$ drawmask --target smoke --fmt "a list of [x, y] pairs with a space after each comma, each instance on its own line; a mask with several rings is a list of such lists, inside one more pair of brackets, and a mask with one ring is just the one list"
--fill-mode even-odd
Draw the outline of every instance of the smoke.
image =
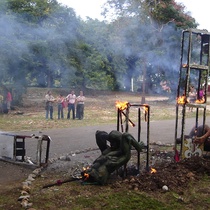
[[[40, 72], [45, 72], [45, 74], [66, 74], [69, 70], [66, 64], [67, 57], [69, 50], [70, 43], [74, 43], [77, 38], [77, 34], [78, 22], [72, 9], [62, 8], [61, 9], [47, 17], [39, 20], [36, 23], [32, 21], [27, 21], [26, 14], [20, 15], [21, 14], [10, 13], [10, 15], [6, 14], [6, 11], [2, 12], [0, 16], [0, 25], [1, 29], [0, 40], [0, 64], [1, 70], [0, 75], [2, 79], [2, 82], [11, 83], [25, 84], [31, 79], [30, 83], [37, 75], [37, 79]], [[29, 74], [23, 70], [25, 69], [30, 69]], [[27, 78], [23, 77], [24, 74]], [[65, 19], [68, 18], [68, 21]]]
[[[91, 78], [79, 78], [81, 75], [75, 75], [75, 64], [78, 63], [85, 65], [81, 67], [86, 70], [93, 68], [93, 65], [97, 64], [96, 69], [101, 66], [93, 61], [98, 58], [93, 56], [94, 52], [88, 52], [88, 50], [82, 47], [78, 49], [78, 42], [84, 42], [96, 48], [101, 55], [104, 65], [109, 65], [114, 75], [121, 87], [129, 87], [131, 77], [135, 77], [136, 89], [139, 89], [138, 81], [140, 81], [139, 75], [142, 75], [144, 66], [142, 64], [144, 61], [147, 71], [147, 77], [151, 84], [148, 87], [153, 91], [159, 92], [154, 89], [161, 88], [160, 82], [165, 79], [172, 78], [169, 82], [173, 87], [177, 87], [180, 56], [180, 31], [175, 29], [173, 23], [166, 25], [161, 28], [157, 26], [149, 24], [144, 24], [136, 18], [129, 18], [129, 24], [125, 21], [124, 25], [115, 28], [116, 23], [112, 21], [112, 28], [109, 33], [109, 26], [103, 22], [92, 21], [91, 19], [84, 22], [77, 18], [74, 11], [69, 8], [62, 7], [58, 10], [49, 16], [39, 20], [35, 23], [26, 21], [25, 16], [21, 16], [13, 13], [9, 15], [1, 14], [0, 19], [0, 25], [2, 32], [0, 35], [0, 45], [1, 49], [0, 64], [1, 70], [0, 75], [2, 79], [7, 82], [15, 82], [20, 85], [29, 83], [28, 82], [45, 86], [49, 83], [53, 85], [54, 78], [59, 78], [60, 86], [64, 86], [70, 84], [77, 85], [77, 78], [91, 84]], [[75, 61], [72, 55], [77, 55], [80, 61]], [[88, 61], [87, 57], [88, 53], [92, 53]], [[24, 68], [28, 72], [23, 72]], [[9, 71], [9, 75], [5, 74]]]
[[[133, 63], [127, 71], [131, 73], [130, 75], [124, 73], [124, 79], [120, 78], [121, 82], [122, 81], [130, 79], [129, 76], [134, 78], [137, 83], [137, 80], [143, 80], [138, 76], [143, 74], [144, 68], [146, 68], [147, 78], [147, 89], [149, 88], [153, 92], [162, 92], [159, 90], [155, 90], [158, 88], [162, 88], [160, 84], [161, 80], [169, 80], [168, 82], [170, 83], [172, 91], [175, 94], [178, 81], [178, 76], [180, 61], [181, 32], [181, 31], [176, 29], [175, 25], [173, 23], [167, 24], [161, 27], [157, 25], [151, 24], [144, 24], [140, 22], [137, 18], [132, 18], [134, 19], [130, 19], [129, 24], [125, 21], [126, 26], [122, 25], [119, 31], [119, 27], [115, 32], [121, 38], [113, 39], [112, 46], [113, 50], [116, 54], [119, 53]], [[141, 88], [142, 83], [141, 82], [137, 88]], [[149, 84], [148, 82], [152, 83], [154, 84]]]

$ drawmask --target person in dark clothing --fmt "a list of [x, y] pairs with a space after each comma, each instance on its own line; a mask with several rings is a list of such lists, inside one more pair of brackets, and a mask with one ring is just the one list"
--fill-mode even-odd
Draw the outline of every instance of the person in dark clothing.
[[67, 95], [66, 100], [68, 103], [68, 108], [67, 119], [70, 119], [70, 113], [72, 110], [72, 118], [75, 119], [75, 108], [76, 96], [74, 92], [75, 91], [71, 91], [71, 93]]
[[83, 91], [80, 91], [80, 95], [76, 98], [76, 105], [77, 103], [76, 110], [76, 114], [77, 112], [76, 117], [80, 120], [82, 120], [84, 117], [84, 108], [85, 96], [83, 95]]

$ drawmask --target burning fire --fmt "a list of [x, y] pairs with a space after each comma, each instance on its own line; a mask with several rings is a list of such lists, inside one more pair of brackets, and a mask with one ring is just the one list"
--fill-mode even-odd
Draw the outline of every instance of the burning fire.
[[195, 103], [200, 104], [206, 103], [205, 102], [204, 96], [202, 99], [197, 99], [195, 102]]
[[188, 103], [188, 101], [186, 97], [187, 96], [181, 96], [177, 98], [177, 103], [179, 104], [183, 104]]
[[144, 108], [143, 106], [144, 112], [145, 122], [147, 122], [148, 113], [149, 109], [147, 104], [144, 104]]
[[153, 168], [151, 168], [150, 173], [153, 174], [157, 172], [157, 170]]
[[128, 102], [124, 102], [116, 101], [116, 106], [120, 111], [121, 109], [121, 111], [126, 109], [128, 106]]
[[145, 113], [148, 113], [148, 105], [146, 104], [142, 104], [144, 105], [144, 109]]
[[90, 176], [87, 172], [87, 171], [89, 168], [90, 167], [85, 168], [84, 166], [83, 168], [83, 172], [82, 173], [83, 179], [84, 181], [88, 180]]

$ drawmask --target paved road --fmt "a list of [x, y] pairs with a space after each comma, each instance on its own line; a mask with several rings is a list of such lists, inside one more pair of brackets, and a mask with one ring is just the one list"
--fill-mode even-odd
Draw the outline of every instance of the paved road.
[[[59, 156], [63, 154], [67, 154], [73, 151], [79, 150], [80, 151], [89, 148], [97, 148], [95, 141], [95, 132], [98, 130], [102, 130], [108, 132], [113, 131], [111, 130], [116, 130], [116, 124], [111, 124], [109, 125], [91, 126], [72, 128], [59, 129], [45, 130], [40, 134], [39, 132], [20, 132], [17, 134], [30, 135], [33, 133], [37, 135], [45, 134], [50, 136], [52, 140], [50, 148], [50, 158]], [[174, 143], [175, 129], [175, 120], [163, 120], [161, 121], [151, 121], [149, 128], [150, 128], [149, 137], [150, 142]], [[26, 156], [30, 157], [36, 155], [37, 144], [37, 140], [33, 139], [26, 139]], [[147, 123], [142, 122], [141, 129], [141, 141], [147, 142], [147, 134], [146, 129]], [[185, 128], [187, 135], [191, 129], [195, 124], [195, 118], [186, 119], [186, 124]], [[128, 131], [138, 140], [138, 131], [137, 126], [133, 128], [131, 126]], [[0, 140], [6, 139], [7, 137], [6, 143], [10, 142], [9, 147], [13, 145], [13, 142], [11, 137], [0, 135]], [[6, 141], [1, 141], [0, 142], [0, 147], [1, 149], [6, 146], [1, 143]], [[206, 123], [210, 125], [210, 119], [207, 119]]]

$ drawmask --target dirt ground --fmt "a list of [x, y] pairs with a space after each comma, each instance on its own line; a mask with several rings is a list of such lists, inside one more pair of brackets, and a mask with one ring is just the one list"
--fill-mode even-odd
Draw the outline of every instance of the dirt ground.
[[[165, 160], [153, 165], [156, 171], [155, 173], [151, 173], [151, 167], [147, 170], [142, 171], [138, 176], [133, 176], [137, 174], [137, 172], [131, 168], [128, 167], [128, 177], [125, 179], [120, 179], [119, 182], [112, 183], [114, 187], [119, 187], [122, 183], [130, 188], [136, 189], [140, 189], [146, 191], [151, 191], [162, 190], [162, 186], [166, 185], [170, 189], [181, 192], [187, 185], [191, 181], [195, 181], [202, 177], [205, 174], [210, 175], [210, 161], [208, 158], [198, 157], [191, 158], [182, 160], [178, 163], [174, 162], [174, 157], [170, 155], [170, 158], [162, 158]], [[35, 168], [28, 167], [7, 162], [0, 160], [0, 168], [1, 172], [0, 179], [0, 192], [2, 191], [9, 186], [15, 186], [25, 180], [28, 176]], [[61, 171], [57, 170], [51, 171], [51, 172], [59, 174]], [[49, 172], [49, 170], [45, 170], [45, 174]]]
[[19, 185], [21, 182], [25, 180], [28, 176], [34, 169], [21, 165], [19, 165], [3, 161], [4, 160], [0, 160], [0, 169], [1, 173], [0, 178], [0, 193], [2, 190], [3, 192], [5, 188], [8, 188], [8, 186], [14, 186], [17, 184]]
[[[196, 181], [200, 179], [205, 175], [210, 175], [210, 161], [209, 157], [194, 157], [187, 159], [185, 159], [179, 162], [175, 162], [170, 152], [168, 155], [160, 157], [162, 161], [158, 161], [152, 166], [147, 170], [140, 170], [140, 173], [137, 177], [138, 172], [134, 165], [128, 165], [127, 170], [127, 177], [124, 179], [119, 178], [117, 182], [110, 181], [114, 188], [115, 187], [119, 188], [123, 183], [123, 186], [128, 185], [128, 189], [129, 188], [136, 190], [141, 190], [147, 192], [161, 191], [163, 186], [166, 185], [169, 189], [174, 191], [180, 193], [186, 188], [189, 182]], [[23, 165], [19, 165], [3, 161], [0, 161], [0, 168], [1, 172], [0, 181], [0, 192], [2, 192], [10, 186], [16, 186], [25, 180], [32, 172], [35, 169], [30, 167], [30, 168]], [[58, 176], [63, 177], [64, 175], [70, 177], [69, 166], [69, 162], [59, 161], [61, 162], [56, 162], [49, 165], [49, 168], [43, 170], [43, 175], [49, 177]], [[120, 176], [125, 172], [119, 170], [118, 172]]]

